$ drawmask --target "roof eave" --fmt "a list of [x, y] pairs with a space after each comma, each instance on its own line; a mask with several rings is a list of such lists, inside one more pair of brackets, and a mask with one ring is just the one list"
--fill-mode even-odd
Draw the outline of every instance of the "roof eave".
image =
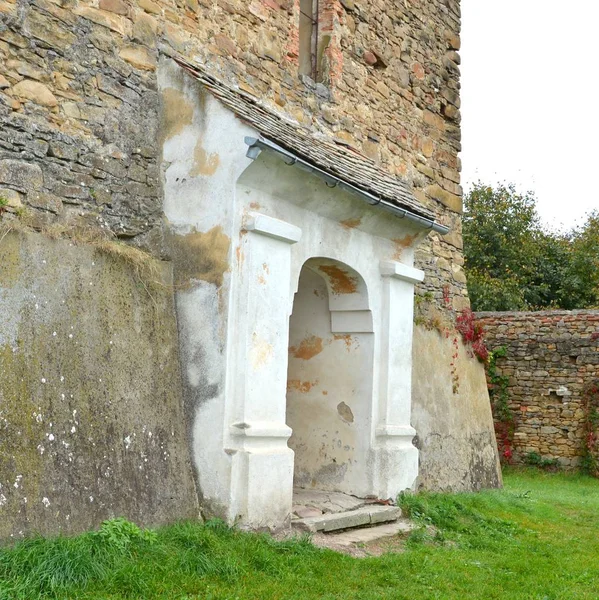
[[248, 146], [247, 156], [253, 160], [257, 158], [263, 149], [279, 154], [288, 165], [296, 165], [317, 175], [331, 188], [338, 187], [352, 193], [373, 206], [379, 206], [397, 216], [411, 221], [423, 228], [432, 230], [444, 235], [449, 233], [450, 229], [434, 220], [403, 208], [354, 185], [322, 169], [294, 153], [280, 146], [274, 142], [262, 136], [257, 138], [247, 136], [244, 141]]

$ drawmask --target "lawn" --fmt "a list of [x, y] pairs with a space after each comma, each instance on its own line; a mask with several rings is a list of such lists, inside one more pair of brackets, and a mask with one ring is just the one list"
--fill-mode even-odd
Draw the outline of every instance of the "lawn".
[[69, 539], [29, 540], [0, 552], [0, 600], [48, 598], [208, 600], [283, 599], [287, 600], [454, 599], [507, 599], [570, 600], [599, 598], [599, 481], [585, 477], [527, 471], [507, 471], [504, 490], [468, 495], [421, 495], [402, 498], [402, 505], [423, 526], [403, 543], [403, 550], [378, 557], [357, 559], [314, 547], [307, 539], [277, 542], [265, 535], [253, 535], [229, 529], [217, 521], [203, 525], [184, 523], [145, 533], [122, 519], [109, 522], [99, 531]]

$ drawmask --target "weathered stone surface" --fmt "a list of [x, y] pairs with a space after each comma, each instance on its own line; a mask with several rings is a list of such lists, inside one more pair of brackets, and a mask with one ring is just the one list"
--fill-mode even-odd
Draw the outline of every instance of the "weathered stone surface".
[[156, 70], [156, 58], [148, 49], [142, 46], [125, 46], [119, 53], [120, 57], [138, 69], [151, 70]]
[[437, 184], [435, 184], [427, 188], [427, 193], [433, 198], [434, 198], [455, 212], [461, 213], [463, 209], [462, 198], [457, 195], [447, 191]]
[[320, 516], [324, 513], [320, 509], [308, 506], [293, 506], [291, 512], [299, 518], [307, 518]]
[[27, 195], [27, 201], [30, 206], [55, 213], [59, 213], [62, 209], [62, 200], [53, 194], [34, 192]]
[[28, 12], [24, 25], [26, 31], [33, 37], [44, 42], [52, 48], [63, 51], [72, 45], [76, 40], [76, 35], [55, 20], [49, 18], [42, 13], [34, 10]]
[[23, 206], [22, 201], [22, 194], [12, 189], [0, 187], [0, 199], [1, 199], [7, 202], [7, 206], [11, 208], [20, 208]]
[[74, 9], [74, 13], [97, 24], [103, 26], [124, 36], [130, 36], [132, 25], [131, 21], [122, 16], [113, 13], [84, 6]]
[[446, 329], [437, 330], [418, 323], [414, 330], [413, 363], [412, 424], [418, 433], [414, 443], [420, 449], [420, 468], [418, 483], [420, 489], [460, 492], [501, 486], [502, 480], [489, 399], [484, 370], [459, 339], [459, 333]]
[[418, 527], [415, 523], [406, 519], [401, 519], [395, 522], [375, 526], [349, 530], [338, 533], [320, 534], [313, 536], [312, 541], [316, 546], [334, 549], [356, 545], [367, 544], [384, 538], [407, 534]]
[[21, 535], [73, 533], [96, 528], [103, 520], [120, 514], [141, 524], [156, 525], [178, 518], [197, 518], [198, 510], [187, 441], [186, 420], [181, 407], [176, 325], [168, 266], [156, 264], [160, 285], [141, 284], [136, 270], [124, 260], [68, 240], [54, 241], [38, 234], [8, 234], [0, 245], [0, 405], [2, 412], [2, 443], [0, 447], [0, 492], [1, 496], [0, 541]]
[[18, 190], [24, 192], [32, 190], [39, 190], [43, 184], [43, 176], [41, 168], [36, 164], [23, 161], [7, 159], [9, 160], [0, 160], [0, 182], [12, 186]]
[[305, 531], [313, 533], [320, 531], [326, 532], [347, 529], [386, 522], [395, 521], [401, 517], [401, 511], [398, 507], [380, 506], [368, 506], [345, 512], [325, 514], [321, 516], [307, 518], [294, 520], [292, 523], [293, 527], [301, 531]]
[[121, 15], [128, 15], [129, 11], [129, 7], [125, 1], [121, 0], [100, 0], [98, 5], [100, 9], [111, 12]]

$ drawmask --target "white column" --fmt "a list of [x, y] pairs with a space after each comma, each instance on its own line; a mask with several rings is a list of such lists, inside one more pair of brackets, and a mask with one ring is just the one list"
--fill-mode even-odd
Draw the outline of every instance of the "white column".
[[230, 325], [237, 353], [230, 375], [233, 380], [233, 407], [229, 429], [232, 459], [232, 469], [230, 519], [255, 528], [263, 527], [276, 528], [286, 524], [291, 513], [293, 481], [293, 451], [286, 446], [292, 430], [285, 424], [289, 326], [289, 295], [291, 271], [291, 245], [299, 241], [302, 232], [299, 228], [279, 220], [259, 214], [252, 214], [244, 227], [246, 231], [240, 250], [241, 271], [236, 318]]
[[418, 472], [418, 450], [411, 444], [416, 432], [411, 426], [411, 392], [414, 284], [423, 280], [424, 272], [397, 262], [381, 262], [383, 294], [380, 369], [381, 378], [378, 411], [378, 420], [375, 431], [375, 485], [380, 498], [394, 498], [400, 491], [413, 488]]

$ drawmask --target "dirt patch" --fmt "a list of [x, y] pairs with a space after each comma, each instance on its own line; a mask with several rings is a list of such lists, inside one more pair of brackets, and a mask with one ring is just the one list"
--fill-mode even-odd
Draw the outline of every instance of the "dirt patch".
[[294, 346], [289, 348], [290, 353], [296, 358], [305, 360], [309, 360], [323, 351], [323, 342], [322, 338], [315, 336], [311, 336], [301, 341], [298, 347]]
[[343, 341], [345, 344], [346, 352], [350, 352], [354, 343], [358, 341], [350, 334], [334, 334], [334, 341]]
[[193, 118], [193, 105], [187, 100], [182, 92], [174, 88], [169, 87], [163, 90], [162, 94], [163, 110], [163, 129], [164, 139], [167, 140], [181, 133], [187, 126], [191, 125]]
[[223, 232], [222, 227], [218, 226], [204, 233], [195, 231], [185, 235], [172, 235], [171, 240], [171, 251], [175, 266], [175, 282], [178, 288], [189, 287], [195, 279], [215, 284], [218, 288], [222, 286], [224, 274], [229, 268], [228, 259], [230, 244], [230, 238]]
[[190, 174], [193, 178], [200, 175], [207, 176], [212, 176], [217, 170], [220, 164], [220, 156], [216, 153], [212, 153], [208, 154], [202, 145], [202, 140], [198, 138], [194, 151], [194, 162]]
[[402, 238], [393, 239], [392, 241], [395, 247], [395, 251], [392, 258], [395, 260], [400, 260], [402, 255], [403, 251], [413, 245], [414, 242], [418, 236], [418, 234], [411, 235], [407, 235]]
[[318, 381], [303, 381], [296, 379], [288, 380], [287, 386], [287, 390], [290, 391], [294, 390], [303, 393], [308, 393], [314, 386], [318, 384]]
[[327, 275], [333, 293], [339, 295], [357, 293], [357, 278], [353, 277], [336, 265], [321, 265], [318, 269]]
[[359, 218], [352, 218], [341, 221], [340, 222], [341, 226], [345, 228], [346, 229], [353, 229], [359, 227], [361, 223], [362, 219], [358, 217]]

